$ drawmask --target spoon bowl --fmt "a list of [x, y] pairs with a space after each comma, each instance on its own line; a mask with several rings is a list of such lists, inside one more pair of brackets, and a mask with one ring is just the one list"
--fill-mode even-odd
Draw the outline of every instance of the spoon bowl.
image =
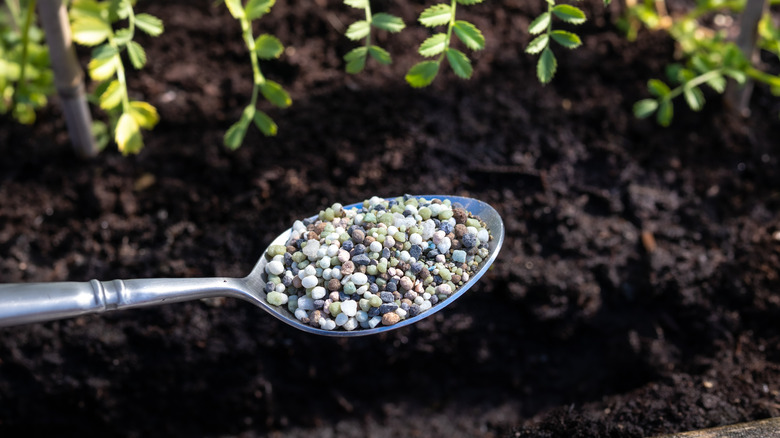
[[[317, 328], [299, 321], [287, 308], [272, 305], [267, 302], [265, 288], [267, 277], [265, 268], [269, 261], [266, 249], [249, 275], [243, 278], [214, 277], [206, 278], [139, 279], [79, 282], [27, 283], [0, 284], [0, 327], [53, 320], [106, 311], [150, 306], [205, 298], [224, 297], [238, 298], [251, 302], [287, 324], [309, 333], [334, 337], [349, 337], [371, 335], [410, 325], [439, 311], [456, 300], [475, 284], [494, 262], [503, 243], [505, 231], [502, 219], [496, 210], [486, 203], [472, 198], [443, 195], [421, 195], [426, 199], [449, 199], [453, 205], [458, 204], [485, 223], [493, 238], [489, 243], [489, 253], [469, 280], [454, 291], [448, 298], [416, 316], [405, 319], [393, 325], [348, 331]], [[285, 245], [291, 233], [291, 227], [275, 238], [269, 245]], [[343, 207], [347, 209], [360, 207], [362, 202]]]

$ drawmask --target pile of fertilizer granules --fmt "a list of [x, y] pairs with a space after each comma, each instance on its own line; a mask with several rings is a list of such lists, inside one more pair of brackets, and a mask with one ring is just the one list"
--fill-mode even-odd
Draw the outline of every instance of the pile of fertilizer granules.
[[270, 260], [266, 266], [267, 279], [266, 288], [268, 303], [277, 306], [286, 306], [301, 322], [327, 330], [351, 330], [373, 328], [381, 324], [389, 326], [418, 315], [447, 299], [477, 271], [481, 263], [489, 254], [488, 243], [492, 237], [484, 222], [448, 199], [426, 199], [407, 196], [389, 200], [375, 197], [363, 202], [360, 208], [345, 208], [339, 203], [320, 212], [317, 218], [294, 222], [286, 245], [271, 245], [266, 254]]

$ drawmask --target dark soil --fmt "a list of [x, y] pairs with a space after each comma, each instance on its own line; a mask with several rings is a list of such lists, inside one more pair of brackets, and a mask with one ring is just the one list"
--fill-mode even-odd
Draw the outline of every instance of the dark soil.
[[[267, 75], [290, 89], [295, 104], [285, 111], [264, 107], [279, 123], [279, 136], [268, 139], [251, 130], [242, 149], [230, 153], [221, 146], [222, 135], [249, 100], [251, 72], [237, 23], [211, 1], [140, 2], [137, 8], [165, 18], [166, 32], [157, 39], [142, 39], [151, 64], [130, 77], [132, 93], [158, 107], [163, 122], [147, 136], [142, 154], [126, 158], [110, 149], [88, 163], [73, 158], [56, 104], [44, 111], [34, 126], [21, 126], [0, 118], [0, 282], [23, 282], [156, 277], [245, 276], [270, 240], [294, 221], [334, 202], [352, 203], [373, 195], [440, 193], [471, 196], [489, 202], [504, 216], [507, 241], [493, 269], [461, 300], [419, 324], [375, 337], [337, 340], [300, 333], [247, 303], [229, 299], [191, 302], [4, 329], [0, 332], [0, 434], [4, 436], [81, 436], [504, 437], [639, 437], [780, 416], [780, 124], [777, 120], [780, 103], [762, 86], [754, 94], [748, 120], [732, 115], [714, 93], [701, 113], [692, 113], [679, 102], [673, 125], [667, 129], [632, 118], [631, 107], [674, 56], [674, 44], [666, 35], [643, 31], [636, 42], [626, 42], [613, 23], [621, 8], [586, 2], [590, 21], [577, 29], [585, 46], [569, 53], [558, 49], [559, 71], [553, 83], [542, 87], [535, 78], [535, 58], [522, 52], [530, 37], [524, 29], [545, 3], [508, 0], [460, 8], [460, 13], [484, 31], [489, 47], [474, 56], [475, 78], [464, 82], [445, 69], [430, 89], [413, 90], [402, 81], [405, 71], [420, 58], [414, 50], [427, 31], [417, 28], [377, 39], [395, 56], [390, 68], [370, 62], [366, 72], [355, 77], [343, 73], [342, 55], [355, 45], [340, 34], [360, 14], [333, 0], [280, 2], [255, 31], [273, 32], [290, 48], [280, 60], [262, 64]], [[375, 8], [400, 14], [411, 24], [423, 3], [378, 3]]]

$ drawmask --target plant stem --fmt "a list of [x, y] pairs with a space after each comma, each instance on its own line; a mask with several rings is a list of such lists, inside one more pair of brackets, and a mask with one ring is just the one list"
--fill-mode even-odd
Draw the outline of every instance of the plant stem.
[[723, 75], [724, 70], [723, 68], [720, 68], [707, 72], [692, 79], [677, 87], [670, 91], [667, 95], [663, 97], [663, 100], [671, 100], [676, 97], [683, 93], [685, 89], [695, 87], [703, 84], [712, 79]]
[[[19, 75], [17, 91], [22, 91], [25, 86], [25, 77], [27, 64], [27, 60], [29, 53], [29, 33], [36, 4], [36, 0], [31, 0], [27, 7], [27, 13], [25, 21], [23, 25], [22, 34], [22, 49], [20, 73]], [[14, 100], [15, 102], [17, 93], [15, 91], [14, 96]]]
[[[455, 0], [451, 0], [450, 11], [451, 12], [450, 19], [448, 24], [447, 31], [445, 39], [445, 47], [449, 49], [451, 37], [455, 22], [457, 1]], [[438, 62], [442, 61], [446, 55], [446, 48], [439, 57]]]
[[366, 50], [370, 49], [371, 43], [371, 33], [372, 13], [369, 1], [367, 0], [366, 3], [365, 12], [366, 20], [368, 24], [369, 28], [369, 32], [367, 36], [366, 35], [365, 44]]
[[264, 84], [266, 81], [260, 69], [259, 64], [254, 37], [252, 33], [251, 22], [244, 17], [240, 19], [244, 40], [249, 51], [253, 72], [253, 87], [251, 101], [251, 106], [255, 107], [256, 105], [260, 86]]

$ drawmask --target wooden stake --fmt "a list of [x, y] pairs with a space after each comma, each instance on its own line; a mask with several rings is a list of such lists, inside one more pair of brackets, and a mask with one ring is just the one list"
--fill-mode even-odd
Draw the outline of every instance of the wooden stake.
[[[758, 60], [758, 52], [756, 48], [758, 24], [767, 7], [768, 3], [766, 0], [747, 0], [746, 6], [741, 15], [740, 24], [740, 31], [735, 42], [749, 62], [753, 63]], [[749, 78], [744, 85], [731, 84], [726, 95], [727, 103], [742, 116], [748, 117], [750, 113], [749, 108], [749, 101], [752, 93], [753, 83]]]
[[49, 51], [56, 86], [61, 102], [70, 138], [76, 153], [82, 157], [94, 157], [97, 153], [97, 146], [91, 130], [92, 119], [86, 100], [83, 79], [83, 72], [77, 60], [71, 36], [71, 32], [66, 7], [61, 0], [38, 0], [39, 16], [46, 35], [46, 40]]

